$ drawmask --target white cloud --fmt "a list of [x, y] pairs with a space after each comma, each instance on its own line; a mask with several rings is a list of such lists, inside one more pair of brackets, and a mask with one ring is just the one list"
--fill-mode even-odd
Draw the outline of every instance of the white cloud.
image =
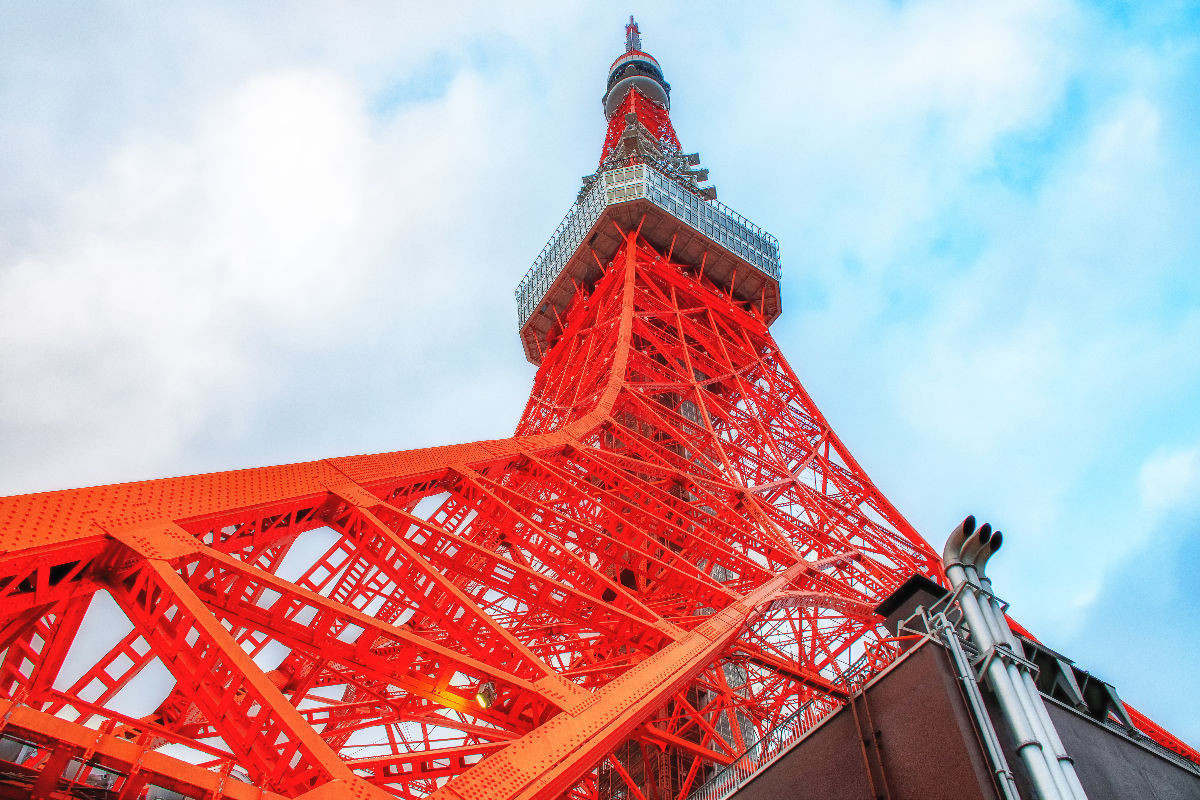
[[[502, 218], [489, 195], [489, 172], [503, 179], [512, 167], [492, 168], [491, 137], [511, 137], [527, 123], [505, 124], [501, 106], [510, 88], [469, 72], [452, 79], [443, 97], [402, 109], [386, 119], [371, 117], [360, 88], [330, 70], [293, 68], [251, 74], [231, 91], [199, 103], [181, 128], [132, 124], [121, 142], [78, 187], [41, 214], [41, 235], [0, 271], [0, 353], [6, 377], [0, 387], [0, 430], [9, 448], [6, 484], [17, 491], [208, 468], [184, 449], [215, 425], [244, 430], [291, 393], [340, 391], [323, 383], [323, 372], [367, 359], [358, 369], [421, 373], [436, 344], [434, 330], [452, 341], [476, 321], [470, 312], [486, 294], [493, 305], [505, 306], [513, 271], [480, 272]], [[411, 383], [401, 405], [432, 401]], [[312, 359], [313, 375], [296, 374], [297, 359]], [[275, 436], [303, 439], [308, 431], [280, 428]], [[388, 341], [361, 341], [370, 329]]]
[[[1166, 430], [1165, 413], [1195, 416], [1179, 398], [1196, 397], [1200, 316], [1187, 303], [1200, 242], [1185, 213], [1199, 185], [1188, 118], [1177, 111], [1188, 83], [1170, 58], [1073, 3], [975, 4], [923, 2], [845, 10], [828, 4], [807, 8], [755, 36], [756, 46], [726, 57], [717, 52], [704, 79], [721, 86], [721, 123], [697, 119], [701, 131], [718, 142], [704, 153], [727, 165], [713, 177], [738, 176], [724, 198], [780, 235], [785, 255], [785, 314], [775, 332], [818, 403], [891, 499], [935, 542], [967, 511], [983, 514], [1013, 534], [996, 568], [1022, 619], [1051, 636], [1073, 625], [1071, 610], [1084, 609], [1107, 569], [1137, 544], [1139, 507], [1130, 479], [1144, 453], [1179, 434]], [[1078, 564], [1069, 581], [1051, 580], [1055, 564]]]
[[[259, 333], [288, 327], [300, 341], [327, 334], [326, 314], [348, 300], [364, 269], [355, 244], [367, 168], [363, 119], [344, 86], [325, 74], [292, 71], [254, 78], [234, 95], [204, 108], [195, 127], [170, 142], [154, 131], [134, 131], [96, 174], [64, 200], [52, 216], [41, 242], [0, 274], [0, 350], [6, 374], [0, 393], [0, 414], [7, 425], [29, 427], [48, 437], [61, 425], [129, 454], [117, 457], [143, 466], [174, 452], [205, 415], [234, 412], [250, 398], [236, 389], [261, 367]], [[102, 477], [95, 464], [79, 469], [89, 479]], [[336, 281], [328, 280], [339, 255], [344, 258]], [[66, 445], [90, 450], [87, 439]]]
[[1142, 505], [1151, 516], [1159, 518], [1171, 511], [1200, 504], [1200, 446], [1185, 449], [1160, 451], [1144, 462], [1138, 476], [1138, 484]]
[[[975, 178], [940, 198], [952, 227], [975, 229], [976, 248], [947, 269], [923, 251], [910, 254], [937, 279], [918, 283], [918, 312], [906, 320], [902, 309], [874, 308], [870, 313], [891, 358], [886, 385], [895, 389], [897, 419], [928, 452], [936, 453], [946, 462], [929, 470], [936, 478], [917, 491], [928, 497], [940, 496], [931, 486], [975, 486], [970, 495], [990, 493], [1037, 546], [1025, 555], [1062, 555], [1081, 548], [1100, 569], [1121, 550], [1079, 547], [1113, 511], [1072, 508], [1066, 498], [1087, 482], [1119, 480], [1096, 472], [1096, 462], [1111, 453], [1125, 430], [1142, 425], [1147, 409], [1185, 390], [1198, 361], [1194, 343], [1200, 316], [1149, 313], [1181, 270], [1180, 249], [1195, 248], [1194, 238], [1171, 213], [1190, 191], [1167, 155], [1157, 103], [1136, 90], [1100, 102], [1095, 112], [1076, 122], [1078, 143], [1050, 155], [1049, 167], [1033, 193]], [[1036, 572], [1027, 572], [1030, 587], [1042, 583]], [[1020, 533], [1009, 541], [1019, 548]]]

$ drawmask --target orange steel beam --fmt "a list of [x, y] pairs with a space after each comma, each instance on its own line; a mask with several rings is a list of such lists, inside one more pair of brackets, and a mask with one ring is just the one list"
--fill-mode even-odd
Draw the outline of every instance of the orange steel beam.
[[591, 702], [577, 712], [557, 716], [488, 759], [486, 769], [474, 769], [460, 775], [430, 797], [445, 800], [532, 800], [559, 796], [620, 741], [629, 735], [648, 714], [691, 680], [732, 641], [761, 606], [780, 594], [804, 569], [798, 563], [704, 623], [685, 638], [652, 655], [595, 694]]
[[[725, 650], [764, 603], [797, 594], [797, 581], [813, 570], [778, 527], [751, 503], [759, 537], [717, 519], [731, 510], [712, 492], [744, 492], [735, 481], [704, 489], [714, 506], [708, 531], [677, 518], [676, 496], [658, 487], [630, 483], [627, 470], [661, 469], [652, 462], [635, 462], [579, 446], [630, 413], [617, 405], [632, 402], [661, 425], [676, 424], [630, 389], [631, 352], [639, 298], [649, 288], [657, 302], [673, 302], [676, 294], [646, 282], [656, 256], [635, 231], [628, 231], [611, 273], [612, 317], [590, 330], [604, 339], [605, 358], [593, 359], [597, 344], [586, 346], [593, 377], [581, 382], [562, 373], [570, 404], [587, 408], [554, 430], [488, 442], [5, 499], [0, 502], [0, 535], [35, 546], [0, 555], [0, 597], [21, 613], [8, 618], [9, 639], [54, 609], [107, 587], [136, 626], [83, 680], [101, 680], [100, 707], [77, 702], [81, 713], [101, 709], [147, 662], [136, 643], [145, 640], [180, 680], [147, 729], [220, 733], [235, 753], [261, 764], [261, 781], [281, 788], [361, 783], [335, 752], [393, 691], [465, 711], [471, 689], [421, 683], [453, 672], [491, 681], [500, 695], [526, 697], [502, 716], [475, 709], [474, 716], [505, 725], [494, 741], [431, 750], [425, 759], [400, 753], [368, 760], [379, 783], [388, 783], [401, 765], [454, 762], [461, 773], [444, 791], [457, 792], [513, 759], [526, 771], [550, 763], [509, 793], [561, 792]], [[471, 623], [488, 644], [487, 664], [397, 625], [379, 621], [347, 602], [273, 575], [271, 549], [303, 530], [336, 522], [347, 552], [376, 559], [377, 568], [404, 564]], [[584, 660], [572, 671], [553, 666], [463, 591], [467, 579], [498, 585], [509, 574], [514, 598], [558, 597], [560, 624], [613, 626], [611, 635], [635, 635], [640, 649], [623, 659]], [[455, 480], [462, 502], [487, 504], [535, 534], [507, 562], [477, 540], [440, 526], [387, 499], [396, 482]], [[732, 566], [753, 579], [750, 591], [734, 591], [655, 539], [628, 540], [638, 528], [579, 523], [565, 503], [623, 508], [688, 551]], [[697, 579], [718, 612], [681, 629], [641, 598], [640, 581], [695, 588]], [[342, 663], [354, 665], [360, 687], [333, 711], [296, 710], [291, 694], [326, 670], [334, 681]], [[566, 522], [606, 553], [627, 552], [652, 566], [642, 579], [597, 571], [594, 563], [552, 541]], [[292, 650], [281, 678], [266, 674], [242, 649], [248, 638], [268, 634]], [[542, 499], [526, 496], [492, 475], [525, 462], [562, 488]], [[562, 456], [585, 460], [608, 485], [579, 490]], [[320, 638], [329, 622], [361, 628], [357, 645]], [[778, 553], [768, 568], [726, 546], [730, 540]], [[261, 750], [245, 725], [252, 719], [284, 741]], [[290, 621], [309, 608], [325, 621], [309, 630]], [[50, 675], [60, 655], [58, 644], [37, 655]], [[737, 468], [727, 444], [716, 460], [730, 476]], [[485, 735], [486, 729], [462, 721], [450, 726], [470, 736]], [[718, 439], [709, 405], [702, 403], [708, 439]], [[644, 328], [640, 339], [672, 346], [658, 331]], [[589, 692], [561, 676], [564, 671], [599, 687]], [[666, 480], [693, 479], [678, 465], [663, 473]], [[470, 768], [465, 756], [488, 754], [486, 766]], [[653, 451], [670, 454], [639, 431], [634, 436]], [[529, 556], [544, 565], [557, 557], [556, 573], [530, 566]], [[70, 697], [55, 693], [49, 707], [67, 709]], [[677, 306], [664, 316], [687, 326]], [[323, 738], [312, 731], [317, 718], [326, 728]], [[45, 689], [46, 679], [33, 676], [32, 687]], [[811, 673], [808, 685], [829, 688]], [[696, 752], [722, 752], [723, 743]], [[377, 718], [400, 719], [391, 709]], [[306, 767], [291, 767], [295, 753]]]
[[146, 781], [165, 785], [172, 781], [232, 800], [286, 800], [284, 795], [247, 784], [158, 752], [147, 744], [102, 731], [94, 730], [8, 700], [0, 699], [0, 716], [5, 722], [0, 732], [48, 748], [60, 748], [76, 757], [89, 753], [98, 766], [137, 765], [137, 770]]
[[818, 673], [815, 673], [799, 664], [785, 659], [744, 642], [739, 642], [732, 649], [754, 663], [768, 668], [785, 676], [794, 681], [835, 697], [845, 698], [849, 695], [845, 688], [836, 686]]
[[641, 738], [652, 741], [660, 746], [664, 746], [699, 757], [705, 761], [724, 766], [732, 763], [734, 757], [726, 753], [711, 750], [684, 738], [652, 726], [644, 726], [638, 730], [638, 734]]
[[[249, 753], [264, 743], [274, 748], [280, 738], [290, 742], [279, 755], [270, 780], [302, 785], [333, 780], [358, 781], [338, 756], [326, 744], [197, 597], [165, 559], [178, 556], [187, 543], [176, 544], [169, 533], [141, 530], [113, 532], [117, 537], [146, 556], [145, 566], [122, 577], [112, 589], [115, 598], [144, 636], [165, 638], [159, 651], [169, 655], [163, 660], [179, 681], [201, 681], [201, 690], [194, 698], [210, 707], [200, 709], [212, 717], [230, 713], [227, 700], [234, 698], [234, 713], [242, 712], [246, 726], [235, 740], [225, 734], [228, 743], [238, 754]], [[164, 630], [156, 607], [173, 606], [172, 628]], [[219, 663], [224, 669], [212, 675], [213, 662]]]

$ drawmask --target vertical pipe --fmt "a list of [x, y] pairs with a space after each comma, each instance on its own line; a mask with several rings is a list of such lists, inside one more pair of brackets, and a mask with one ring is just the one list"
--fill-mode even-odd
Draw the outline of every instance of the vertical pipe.
[[[1057, 736], [1052, 734], [1052, 725], [1047, 729], [1048, 717], [1038, 695], [1029, 693], [1027, 683], [1032, 685], [1032, 679], [1024, 666], [1003, 657], [999, 657], [1015, 691], [1018, 702], [1036, 737], [1042, 745], [1045, 756], [1056, 785], [1063, 797], [1069, 800], [1086, 800], [1076, 793], [1062, 767], [1061, 742], [1058, 750], [1053, 746]], [[994, 597], [982, 590], [975, 567], [967, 563], [965, 570], [967, 581], [978, 593], [979, 603], [992, 637], [992, 646], [1004, 649], [1019, 657], [1023, 657], [1023, 650], [1016, 645], [1006, 621], [995, 613]]]
[[[1031, 672], [1026, 668], [1021, 668], [1020, 675], [1022, 685], [1030, 700], [1030, 704], [1046, 734], [1046, 741], [1060, 769], [1071, 797], [1075, 800], [1086, 800], [1086, 795], [1075, 770], [1073, 760], [1069, 757], [1037, 689]], [[985, 599], [985, 606], [1003, 635], [1003, 640], [1016, 654], [1024, 656], [1024, 651], [1011, 629], [993, 590], [992, 584], [985, 571], [988, 555], [973, 569], [968, 569], [968, 575], [974, 571]], [[998, 543], [992, 552], [999, 547]]]
[[997, 781], [997, 785], [1004, 800], [1021, 800], [1013, 775], [1005, 757], [993, 724], [988, 714], [971, 666], [952, 625], [942, 612], [926, 622], [927, 629], [941, 637], [945, 642], [968, 703], [969, 709], [979, 728], [987, 757]]
[[[1036, 790], [1043, 800], [1067, 800], [1060, 791], [1051, 771], [1048, 755], [1026, 715], [1019, 695], [1000, 658], [992, 658], [985, 667], [985, 675], [998, 699], [1003, 713], [1014, 734], [1017, 752], [1027, 767]], [[947, 568], [947, 575], [956, 589], [965, 586], [958, 599], [974, 639], [981, 650], [987, 650], [994, 646], [987, 631], [987, 623], [974, 592], [967, 582], [961, 566]]]
[[[1026, 713], [1019, 693], [1001, 658], [989, 658], [983, 671], [998, 700], [1002, 714], [1013, 732], [1017, 752], [1026, 766], [1035, 789], [1042, 800], [1070, 800], [1070, 795], [1064, 795], [1054, 777], [1056, 762], [1045, 750], [1044, 746]], [[981, 651], [986, 652], [992, 649], [996, 643], [991, 634], [991, 625], [981, 606], [976, 587], [968, 581], [962, 558], [963, 547], [975, 533], [974, 517], [968, 517], [952, 533], [944, 549], [943, 562], [947, 578], [958, 593], [958, 600], [973, 639]]]
[[[1002, 648], [1015, 655], [1023, 658], [1023, 651], [1016, 643], [1002, 614], [995, 613], [995, 597], [982, 588], [979, 570], [999, 548], [1002, 542], [1002, 534], [998, 531], [993, 532], [990, 525], [984, 524], [976, 535], [967, 540], [961, 550], [960, 558], [968, 584], [974, 589], [987, 626], [992, 646]], [[1005, 667], [1016, 693], [1022, 709], [1036, 737], [1041, 743], [1055, 783], [1064, 797], [1079, 800], [1061, 766], [1062, 751], [1053, 746], [1058, 737], [1048, 730], [1044, 710], [1039, 715], [1040, 698], [1029, 693], [1026, 683], [1032, 681], [1024, 666], [1010, 659], [1004, 658]]]
[[854, 721], [862, 758], [870, 790], [870, 796], [873, 798], [883, 797], [878, 794], [867, 750], [868, 741], [864, 734], [857, 711], [855, 699], [857, 693], [849, 695], [849, 703]]

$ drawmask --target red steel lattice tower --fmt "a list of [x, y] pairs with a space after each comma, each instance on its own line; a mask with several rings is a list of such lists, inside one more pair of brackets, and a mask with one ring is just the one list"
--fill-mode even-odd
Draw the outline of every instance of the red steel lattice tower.
[[[100, 785], [122, 800], [147, 796], [242, 797], [682, 798], [783, 720], [807, 725], [838, 705], [895, 653], [872, 608], [915, 571], [942, 581], [940, 559], [870, 481], [807, 395], [767, 330], [780, 311], [778, 243], [717, 201], [696, 155], [682, 152], [668, 115], [670, 89], [630, 19], [625, 50], [610, 70], [604, 106], [609, 123], [599, 167], [517, 291], [521, 339], [538, 375], [515, 434], [508, 439], [0, 499], [0, 762], [35, 798]], [[120, 620], [87, 635], [108, 640], [80, 677], [65, 677], [64, 665], [100, 602], [120, 610]]]

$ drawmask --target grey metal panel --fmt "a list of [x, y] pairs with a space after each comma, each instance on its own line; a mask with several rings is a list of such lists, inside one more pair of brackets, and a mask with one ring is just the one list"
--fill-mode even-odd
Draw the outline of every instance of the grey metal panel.
[[611, 206], [646, 199], [672, 216], [723, 247], [769, 278], [779, 282], [782, 273], [778, 240], [733, 210], [714, 200], [703, 200], [676, 180], [646, 163], [606, 170], [571, 209], [557, 228], [520, 283], [515, 293], [518, 307], [518, 326], [522, 328], [542, 304], [554, 283], [605, 209]]

